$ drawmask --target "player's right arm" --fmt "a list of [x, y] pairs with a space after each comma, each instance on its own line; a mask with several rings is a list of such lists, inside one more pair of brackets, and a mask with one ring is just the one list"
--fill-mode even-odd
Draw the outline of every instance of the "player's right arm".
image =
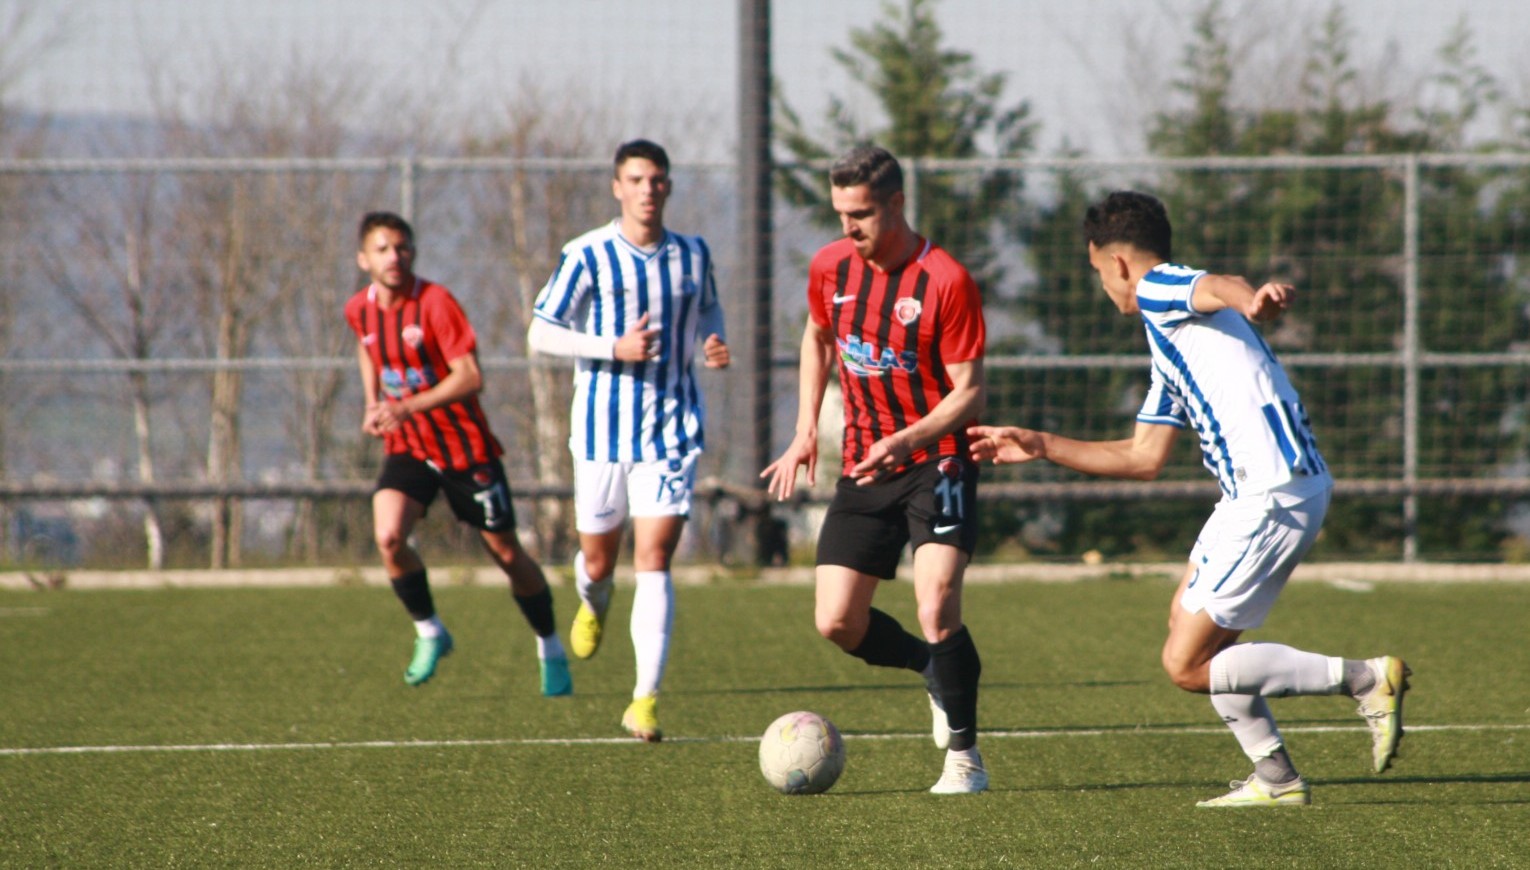
[[818, 456], [818, 420], [828, 381], [830, 368], [834, 358], [835, 340], [833, 333], [809, 317], [804, 332], [799, 370], [799, 411], [794, 438], [783, 454], [760, 473], [760, 477], [768, 480], [767, 491], [781, 500], [789, 498], [794, 491], [798, 466], [807, 466], [806, 482], [811, 487], [816, 481], [816, 467]]
[[997, 464], [1021, 463], [1040, 459], [1093, 476], [1124, 479], [1154, 480], [1166, 463], [1180, 430], [1178, 426], [1137, 422], [1132, 438], [1112, 441], [1083, 441], [1051, 433], [1015, 427], [976, 426], [967, 429], [971, 442], [971, 455], [975, 461]]
[[364, 412], [362, 426], [363, 433], [375, 437], [383, 437], [383, 432], [378, 428], [375, 416], [380, 404], [377, 372], [370, 355], [364, 345], [358, 340], [357, 345], [357, 356], [364, 400]]

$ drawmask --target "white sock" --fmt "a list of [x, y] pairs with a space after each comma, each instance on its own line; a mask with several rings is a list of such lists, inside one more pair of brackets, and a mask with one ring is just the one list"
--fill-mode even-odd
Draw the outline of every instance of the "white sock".
[[543, 660], [549, 659], [566, 658], [566, 654], [558, 635], [554, 632], [546, 637], [537, 637], [538, 657]]
[[671, 574], [667, 571], [641, 571], [636, 573], [636, 587], [632, 608], [630, 628], [635, 656], [637, 677], [633, 697], [637, 698], [657, 693], [665, 670], [672, 624], [674, 595]]
[[424, 620], [415, 620], [414, 623], [418, 636], [424, 638], [433, 638], [445, 634], [444, 624], [439, 620], [438, 616], [434, 615]]
[[1283, 747], [1283, 741], [1267, 703], [1263, 697], [1253, 695], [1223, 693], [1210, 695], [1211, 705], [1230, 729], [1249, 759], [1257, 763], [1261, 759], [1266, 758]]
[[584, 554], [581, 550], [574, 560], [576, 587], [581, 600], [598, 614], [604, 614], [609, 606], [613, 582], [613, 578], [606, 578], [599, 582], [594, 581], [587, 572]]
[[1210, 662], [1210, 691], [1212, 695], [1223, 694], [1256, 695], [1264, 697], [1282, 697], [1290, 695], [1319, 695], [1341, 693], [1344, 680], [1344, 659], [1337, 657], [1329, 657], [1274, 643], [1245, 643], [1231, 646], [1216, 655]]

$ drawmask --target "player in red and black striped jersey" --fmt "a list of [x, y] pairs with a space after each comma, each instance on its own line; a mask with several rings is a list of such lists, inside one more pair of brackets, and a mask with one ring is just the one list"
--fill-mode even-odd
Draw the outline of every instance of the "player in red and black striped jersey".
[[[761, 473], [781, 500], [793, 494], [798, 467], [806, 464], [808, 484], [815, 482], [818, 453], [818, 420], [832, 362], [836, 361], [845, 404], [844, 469], [818, 539], [815, 617], [820, 634], [869, 664], [910, 669], [924, 675], [933, 712], [935, 744], [948, 749], [942, 776], [931, 790], [941, 794], [985, 791], [989, 779], [976, 746], [976, 713], [980, 658], [961, 616], [961, 582], [976, 541], [977, 465], [970, 460], [966, 431], [983, 407], [985, 329], [979, 293], [967, 270], [947, 253], [913, 231], [905, 219], [901, 167], [888, 151], [862, 146], [841, 157], [830, 170], [831, 200], [846, 237], [823, 248], [811, 263], [808, 292], [809, 313], [802, 345], [797, 433], [784, 454]], [[914, 582], [923, 639], [910, 634], [892, 617], [870, 605], [880, 580], [893, 578], [904, 544], [912, 545]]]
[[357, 355], [365, 402], [362, 432], [384, 440], [385, 458], [373, 498], [374, 536], [395, 593], [415, 621], [418, 639], [404, 680], [414, 686], [431, 678], [441, 657], [451, 652], [454, 642], [436, 613], [424, 563], [408, 540], [415, 525], [442, 489], [458, 519], [479, 529], [485, 548], [508, 577], [512, 595], [538, 637], [542, 693], [566, 696], [572, 689], [564, 650], [556, 632], [552, 600], [542, 569], [519, 542], [508, 483], [499, 456], [504, 452], [490, 429], [477, 397], [483, 381], [476, 354], [476, 336], [459, 304], [447, 288], [417, 277], [413, 271], [414, 248], [412, 227], [395, 213], [373, 212], [363, 216], [358, 233], [357, 265], [372, 281], [348, 300], [344, 316], [358, 338]]

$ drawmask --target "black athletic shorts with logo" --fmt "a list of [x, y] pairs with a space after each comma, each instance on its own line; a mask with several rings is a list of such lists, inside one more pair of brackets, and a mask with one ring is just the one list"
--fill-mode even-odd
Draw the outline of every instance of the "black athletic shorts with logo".
[[408, 454], [392, 454], [385, 458], [375, 490], [390, 489], [399, 491], [428, 509], [439, 491], [444, 490], [449, 504], [458, 520], [481, 530], [499, 532], [516, 529], [516, 521], [508, 483], [502, 464], [497, 458], [462, 471], [444, 470]]
[[931, 542], [957, 546], [970, 556], [975, 550], [977, 535], [977, 512], [976, 497], [979, 467], [967, 458], [946, 457], [913, 466], [872, 484], [859, 487], [851, 477], [840, 478], [819, 535], [816, 564], [841, 566], [884, 579], [893, 579], [905, 543], [915, 548]]

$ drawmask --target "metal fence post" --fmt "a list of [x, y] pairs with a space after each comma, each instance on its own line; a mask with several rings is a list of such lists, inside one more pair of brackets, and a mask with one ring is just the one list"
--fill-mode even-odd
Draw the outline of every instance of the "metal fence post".
[[1418, 499], [1415, 489], [1418, 477], [1420, 376], [1419, 273], [1419, 161], [1417, 155], [1407, 155], [1404, 164], [1404, 327], [1403, 356], [1404, 378], [1403, 415], [1403, 481], [1409, 491], [1403, 502], [1404, 537], [1403, 544], [1403, 561], [1409, 564], [1418, 560]]

